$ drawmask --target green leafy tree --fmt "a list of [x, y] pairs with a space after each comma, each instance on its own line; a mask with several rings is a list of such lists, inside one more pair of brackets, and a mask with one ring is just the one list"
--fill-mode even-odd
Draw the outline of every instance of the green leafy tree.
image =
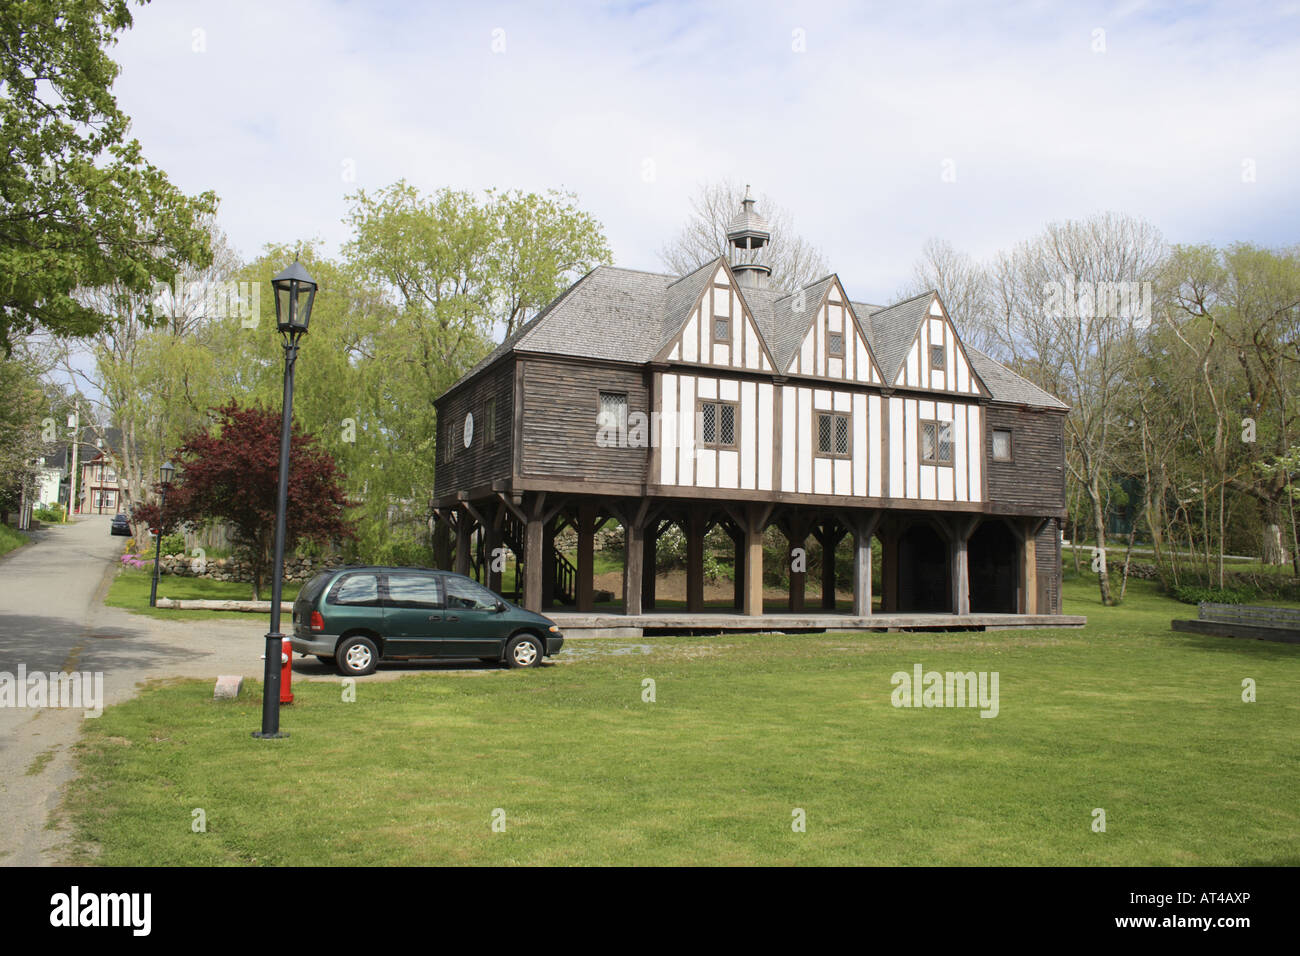
[[145, 161], [138, 141], [127, 138], [129, 120], [111, 92], [119, 68], [106, 51], [132, 22], [127, 0], [35, 0], [5, 4], [0, 17], [0, 149], [6, 160], [0, 166], [0, 350], [8, 350], [13, 336], [39, 326], [61, 335], [89, 335], [114, 318], [75, 294], [79, 289], [116, 285], [132, 293], [146, 293], [157, 282], [171, 283], [182, 262], [205, 263], [211, 255], [202, 216], [215, 210], [216, 198], [211, 192], [190, 199], [172, 185], [163, 171]]

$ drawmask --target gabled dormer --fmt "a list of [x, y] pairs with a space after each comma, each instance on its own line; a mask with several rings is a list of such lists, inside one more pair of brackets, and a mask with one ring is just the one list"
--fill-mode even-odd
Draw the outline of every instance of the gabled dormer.
[[937, 292], [929, 292], [871, 315], [871, 320], [876, 332], [877, 353], [892, 386], [969, 395], [990, 395], [976, 371]]
[[[780, 313], [789, 312], [789, 326], [798, 336], [792, 343], [793, 353], [782, 356], [785, 374], [814, 376], [843, 381], [883, 384], [884, 380], [865, 334], [837, 276], [831, 275], [778, 301], [775, 306]], [[806, 322], [800, 323], [799, 316], [807, 316]]]
[[742, 294], [739, 285], [726, 260], [721, 257], [670, 285], [665, 294], [664, 341], [654, 361], [687, 363], [707, 366], [770, 372], [776, 369], [776, 363]]

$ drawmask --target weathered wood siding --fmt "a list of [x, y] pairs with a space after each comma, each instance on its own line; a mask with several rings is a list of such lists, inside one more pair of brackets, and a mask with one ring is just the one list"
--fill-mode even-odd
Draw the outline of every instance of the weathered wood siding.
[[[988, 481], [988, 499], [996, 512], [1044, 516], [1062, 514], [1065, 507], [1065, 488], [1063, 446], [1064, 413], [1052, 411], [1031, 411], [1020, 408], [992, 404], [987, 407], [985, 445]], [[1012, 462], [1000, 462], [993, 459], [993, 430], [1008, 429], [1012, 434]]]
[[1047, 522], [1035, 540], [1038, 589], [1038, 613], [1062, 613], [1061, 590], [1062, 571], [1060, 541], [1060, 523], [1054, 519]]
[[[475, 378], [458, 392], [439, 403], [435, 477], [435, 497], [480, 487], [493, 481], [509, 479], [512, 473], [514, 378], [514, 363], [507, 359]], [[464, 424], [467, 413], [474, 415], [474, 434], [469, 448], [464, 447]], [[495, 434], [489, 441], [488, 403], [495, 398]], [[448, 461], [448, 443], [453, 445], [454, 452]]]
[[645, 372], [634, 366], [602, 365], [530, 357], [522, 359], [522, 453], [519, 472], [522, 478], [550, 477], [598, 482], [646, 482], [649, 448], [597, 444], [601, 391], [627, 395], [628, 415], [648, 415], [648, 399]]

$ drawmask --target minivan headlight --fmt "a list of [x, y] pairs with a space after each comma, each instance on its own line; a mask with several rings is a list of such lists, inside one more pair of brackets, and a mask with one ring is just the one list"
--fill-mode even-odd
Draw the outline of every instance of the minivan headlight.
[[551, 625], [548, 630], [554, 633], [558, 633], [560, 629], [557, 625]]

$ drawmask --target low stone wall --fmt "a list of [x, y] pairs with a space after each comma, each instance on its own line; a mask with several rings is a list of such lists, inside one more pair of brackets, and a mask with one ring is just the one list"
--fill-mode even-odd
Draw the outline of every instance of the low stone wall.
[[[247, 562], [234, 558], [215, 559], [202, 562], [197, 558], [180, 554], [162, 556], [160, 563], [160, 573], [183, 577], [198, 577], [221, 581], [252, 582], [252, 569]], [[284, 580], [294, 582], [304, 582], [321, 571], [339, 567], [345, 563], [340, 556], [331, 555], [319, 558], [292, 556], [285, 559]]]

